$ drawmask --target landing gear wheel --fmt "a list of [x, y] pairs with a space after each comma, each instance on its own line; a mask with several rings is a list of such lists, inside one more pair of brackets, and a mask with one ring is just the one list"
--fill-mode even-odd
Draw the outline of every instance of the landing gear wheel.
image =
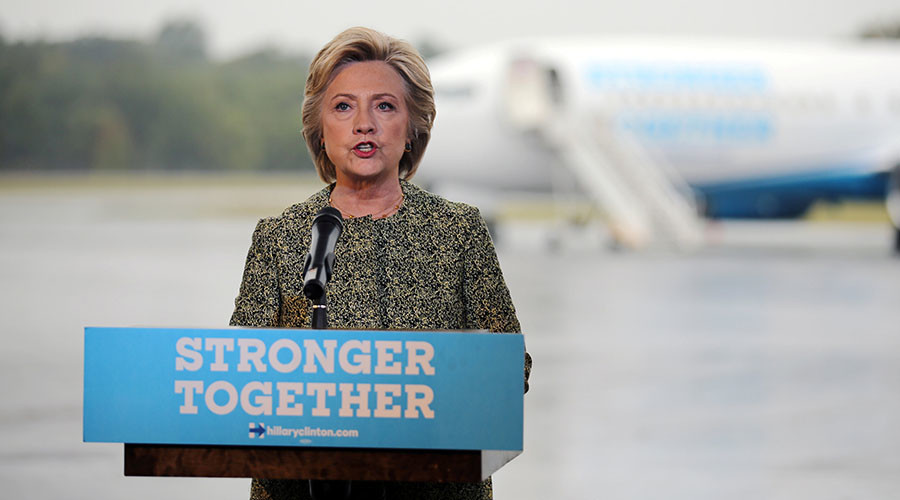
[[888, 191], [886, 203], [886, 207], [890, 218], [894, 227], [894, 251], [896, 255], [900, 256], [900, 164], [892, 169], [888, 185]]

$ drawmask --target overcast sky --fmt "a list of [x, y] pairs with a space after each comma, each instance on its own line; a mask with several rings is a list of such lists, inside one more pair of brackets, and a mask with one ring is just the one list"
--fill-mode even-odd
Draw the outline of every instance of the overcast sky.
[[828, 38], [853, 36], [871, 22], [888, 21], [900, 22], [900, 2], [894, 0], [601, 0], [594, 1], [556, 0], [530, 3], [510, 0], [458, 0], [433, 2], [404, 0], [388, 0], [364, 2], [347, 0], [310, 2], [273, 0], [0, 0], [0, 30], [7, 39], [47, 38], [59, 41], [85, 35], [101, 35], [149, 38], [167, 18], [189, 17], [200, 21], [206, 29], [214, 56], [229, 57], [266, 44], [293, 50], [313, 50], [347, 26], [366, 25], [415, 42], [427, 37], [442, 46], [453, 48], [519, 36], [578, 34], [629, 34]]

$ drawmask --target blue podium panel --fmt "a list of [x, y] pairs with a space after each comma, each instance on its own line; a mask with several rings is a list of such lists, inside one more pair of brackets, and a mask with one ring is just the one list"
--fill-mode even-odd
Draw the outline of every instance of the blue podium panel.
[[483, 450], [522, 450], [524, 337], [514, 334], [225, 328], [217, 329], [108, 328], [90, 327], [85, 328], [83, 440], [87, 441], [162, 444], [286, 446]]

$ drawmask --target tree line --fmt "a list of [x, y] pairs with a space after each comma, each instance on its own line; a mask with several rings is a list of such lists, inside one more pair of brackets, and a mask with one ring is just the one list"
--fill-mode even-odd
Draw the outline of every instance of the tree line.
[[305, 55], [288, 55], [269, 48], [227, 61], [216, 61], [208, 57], [204, 32], [195, 22], [178, 21], [165, 24], [151, 41], [90, 37], [64, 42], [10, 42], [0, 37], [0, 171], [23, 170], [95, 171], [199, 170], [258, 171], [313, 169], [300, 133], [300, 110], [309, 57]]

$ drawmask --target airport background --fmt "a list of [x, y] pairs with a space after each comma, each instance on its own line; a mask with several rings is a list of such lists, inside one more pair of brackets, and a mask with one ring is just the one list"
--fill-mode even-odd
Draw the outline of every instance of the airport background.
[[[550, 13], [523, 12], [520, 4], [455, 4], [428, 15], [415, 3], [350, 4], [346, 11], [323, 5], [303, 9], [266, 2], [249, 7], [201, 2], [148, 5], [97, 1], [70, 3], [1, 1], [0, 20], [0, 306], [3, 346], [0, 350], [0, 472], [5, 496], [41, 498], [247, 498], [249, 480], [123, 478], [121, 446], [81, 443], [82, 327], [91, 325], [222, 326], [228, 321], [255, 220], [276, 213], [319, 188], [299, 134], [299, 106], [307, 63], [314, 50], [347, 25], [365, 24], [411, 40], [428, 55], [511, 36], [571, 33], [816, 38], [897, 36], [900, 13], [890, 2], [770, 2], [734, 4], [719, 2], [599, 4], [591, 7], [565, 1]], [[509, 205], [495, 231], [499, 256], [535, 362], [531, 391], [526, 397], [525, 453], [495, 475], [495, 498], [726, 499], [893, 499], [900, 493], [900, 399], [900, 260], [891, 254], [891, 230], [881, 206], [819, 206], [807, 220], [784, 222], [717, 222], [706, 227], [709, 246], [687, 255], [664, 249], [628, 253], [611, 248], [605, 227], [592, 217], [575, 227], [557, 216], [552, 204]]]

